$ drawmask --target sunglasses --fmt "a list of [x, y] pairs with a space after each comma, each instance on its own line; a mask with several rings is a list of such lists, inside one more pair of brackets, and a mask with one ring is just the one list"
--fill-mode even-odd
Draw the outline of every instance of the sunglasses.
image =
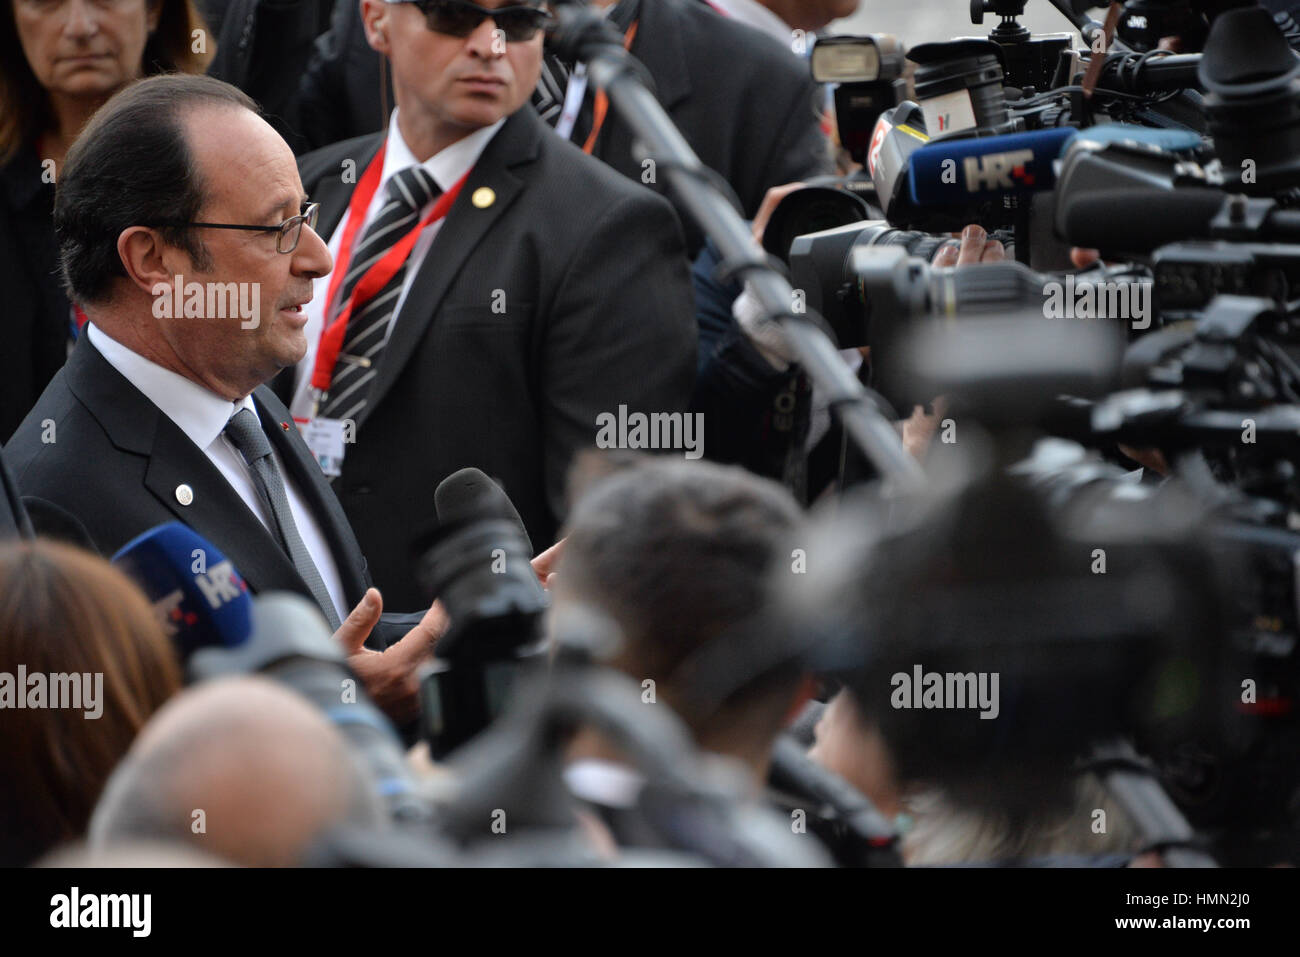
[[521, 42], [533, 39], [553, 18], [549, 12], [533, 6], [519, 5], [491, 9], [463, 0], [389, 0], [389, 2], [413, 2], [425, 16], [428, 28], [433, 31], [460, 38], [467, 37], [476, 30], [483, 20], [490, 17], [508, 42]]

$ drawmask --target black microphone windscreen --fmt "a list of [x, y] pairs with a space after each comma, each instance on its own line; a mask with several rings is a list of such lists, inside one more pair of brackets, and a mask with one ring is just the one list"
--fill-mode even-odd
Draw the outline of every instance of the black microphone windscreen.
[[509, 519], [516, 524], [528, 540], [528, 535], [522, 519], [501, 486], [479, 469], [471, 467], [462, 469], [446, 477], [435, 490], [435, 506], [440, 528], [445, 529], [465, 524], [471, 521], [488, 518]]
[[1122, 189], [1095, 192], [1068, 199], [1064, 212], [1064, 238], [1075, 246], [1125, 253], [1145, 253], [1171, 242], [1208, 237], [1211, 222], [1225, 203], [1225, 196], [1214, 189]]
[[1205, 48], [1199, 70], [1199, 77], [1207, 89], [1214, 92], [1232, 92], [1233, 88], [1296, 72], [1300, 66], [1281, 29], [1277, 27], [1270, 12], [1262, 7], [1249, 7], [1228, 12], [1216, 18]]

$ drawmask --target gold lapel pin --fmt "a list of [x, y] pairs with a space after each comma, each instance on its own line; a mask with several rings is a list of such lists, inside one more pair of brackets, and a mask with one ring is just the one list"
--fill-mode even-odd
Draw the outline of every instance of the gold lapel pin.
[[188, 484], [180, 484], [175, 490], [175, 496], [178, 502], [183, 506], [189, 506], [193, 500], [193, 492], [191, 488]]
[[471, 197], [471, 202], [476, 208], [483, 209], [491, 206], [495, 201], [496, 196], [494, 190], [488, 187], [480, 187], [474, 191]]

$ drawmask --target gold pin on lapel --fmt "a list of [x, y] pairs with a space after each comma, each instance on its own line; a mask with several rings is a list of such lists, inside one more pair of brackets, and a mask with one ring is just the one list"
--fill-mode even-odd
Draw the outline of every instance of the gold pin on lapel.
[[190, 486], [186, 484], [180, 484], [175, 490], [175, 496], [178, 502], [183, 506], [187, 506], [191, 504], [193, 500], [193, 492]]
[[480, 187], [474, 191], [471, 197], [471, 202], [476, 208], [483, 209], [489, 207], [494, 203], [496, 198], [494, 190], [488, 187]]

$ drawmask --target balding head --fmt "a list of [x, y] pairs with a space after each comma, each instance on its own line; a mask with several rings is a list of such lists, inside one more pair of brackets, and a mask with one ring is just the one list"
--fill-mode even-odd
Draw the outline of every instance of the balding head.
[[90, 841], [93, 848], [128, 839], [185, 840], [210, 853], [247, 866], [293, 866], [309, 843], [326, 828], [343, 823], [378, 827], [386, 818], [374, 786], [340, 734], [318, 709], [285, 687], [262, 677], [237, 677], [205, 683], [177, 696], [148, 723], [109, 781], [90, 824]]

